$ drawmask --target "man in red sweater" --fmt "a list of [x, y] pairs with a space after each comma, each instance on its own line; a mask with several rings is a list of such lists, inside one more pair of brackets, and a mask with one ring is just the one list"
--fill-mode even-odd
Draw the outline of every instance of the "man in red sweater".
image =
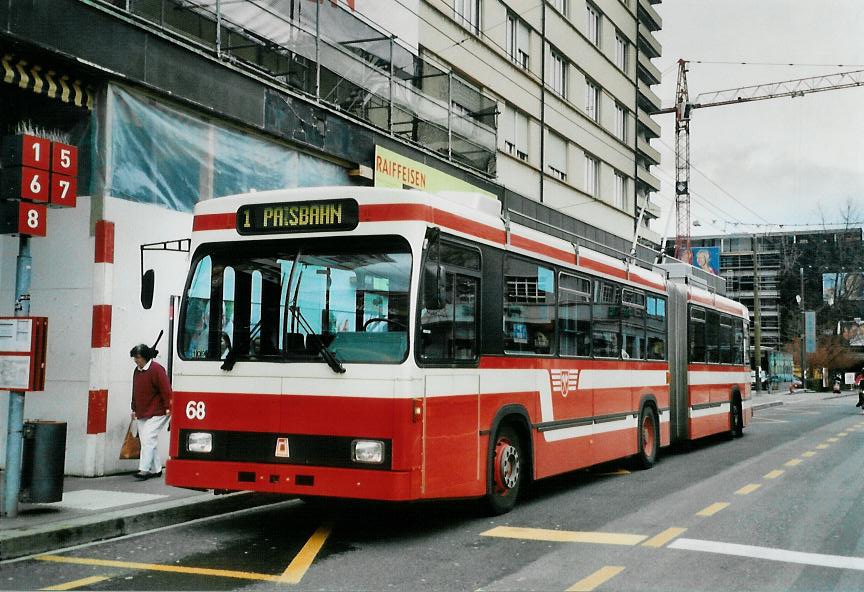
[[139, 471], [134, 475], [137, 480], [144, 480], [162, 475], [162, 462], [158, 452], [158, 437], [163, 427], [167, 424], [170, 417], [173, 394], [165, 369], [152, 359], [157, 352], [145, 344], [138, 344], [129, 352], [137, 367], [133, 372], [132, 397], [131, 406], [133, 419], [137, 420], [138, 431], [141, 444]]

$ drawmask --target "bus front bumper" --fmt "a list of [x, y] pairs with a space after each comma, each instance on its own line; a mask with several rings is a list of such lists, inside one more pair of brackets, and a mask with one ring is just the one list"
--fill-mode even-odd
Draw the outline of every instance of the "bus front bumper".
[[[405, 501], [417, 499], [418, 495], [412, 492], [412, 472], [406, 471], [371, 470], [276, 464], [257, 464], [217, 461], [208, 461], [172, 459], [166, 463], [166, 484], [178, 487], [238, 491], [253, 491], [304, 496], [317, 496], [392, 501]], [[419, 484], [419, 473], [413, 483]]]

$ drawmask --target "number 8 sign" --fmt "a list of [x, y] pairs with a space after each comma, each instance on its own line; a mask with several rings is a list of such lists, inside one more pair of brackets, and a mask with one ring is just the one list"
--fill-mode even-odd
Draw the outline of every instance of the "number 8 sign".
[[0, 233], [14, 233], [22, 235], [45, 237], [47, 229], [47, 206], [28, 202], [5, 201], [0, 203]]

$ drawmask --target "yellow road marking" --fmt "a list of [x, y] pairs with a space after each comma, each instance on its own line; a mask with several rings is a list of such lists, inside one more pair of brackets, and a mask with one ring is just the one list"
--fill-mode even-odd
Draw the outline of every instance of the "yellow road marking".
[[816, 449], [822, 450], [827, 449], [831, 446], [828, 444], [820, 444], [816, 446]]
[[279, 580], [281, 582], [294, 584], [299, 583], [313, 562], [318, 553], [323, 546], [332, 531], [332, 524], [328, 523], [323, 525], [316, 530], [301, 550], [295, 557], [283, 573]]
[[761, 487], [761, 484], [753, 484], [751, 483], [741, 488], [735, 492], [738, 495], [746, 495], [755, 491]]
[[842, 432], [837, 434], [838, 437], [844, 437], [848, 436], [848, 432]]
[[784, 462], [784, 466], [790, 467], [800, 465], [803, 461], [800, 459], [796, 458], [790, 460], [785, 463]]
[[833, 437], [826, 439], [827, 442], [832, 442], [832, 443], [840, 441], [838, 440], [840, 439]]
[[40, 589], [42, 590], [49, 591], [71, 590], [91, 585], [109, 579], [109, 576], [92, 576], [48, 587]]
[[623, 571], [626, 568], [619, 566], [605, 566], [589, 576], [577, 582], [567, 589], [567, 592], [590, 592], [596, 589], [597, 587], [611, 579]]
[[278, 582], [282, 581], [280, 576], [248, 572], [203, 568], [185, 567], [179, 566], [109, 560], [94, 559], [48, 555], [42, 555], [34, 558], [39, 560], [63, 563], [121, 568], [198, 575], [233, 578], [237, 579], [258, 580]]
[[706, 517], [711, 516], [721, 511], [731, 504], [724, 502], [719, 502], [711, 505], [696, 513], [697, 516], [702, 516]]
[[685, 528], [671, 527], [646, 541], [641, 545], [644, 546], [658, 548], [664, 545], [687, 530]]
[[803, 453], [802, 452], [802, 456], [809, 458], [815, 456], [817, 453], [814, 451], [807, 451]]
[[541, 541], [558, 542], [589, 543], [632, 546], [637, 545], [649, 537], [641, 535], [620, 533], [598, 532], [567, 531], [533, 528], [510, 527], [500, 526], [481, 533], [481, 536], [486, 536], [504, 538], [537, 540]]
[[763, 476], [765, 477], [763, 478], [770, 479], [774, 479], [779, 477], [786, 471], [780, 470], [773, 470]]

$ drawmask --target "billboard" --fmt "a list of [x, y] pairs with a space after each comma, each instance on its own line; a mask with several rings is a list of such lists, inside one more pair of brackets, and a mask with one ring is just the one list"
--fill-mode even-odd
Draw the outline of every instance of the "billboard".
[[861, 272], [853, 272], [849, 273], [841, 272], [823, 273], [822, 277], [823, 293], [823, 300], [830, 305], [837, 301], [859, 301], [864, 300], [864, 274]]
[[720, 247], [695, 247], [691, 249], [693, 266], [697, 267], [705, 271], [720, 276]]
[[860, 319], [845, 321], [838, 322], [838, 333], [842, 339], [845, 346], [852, 347], [864, 347], [864, 322]]

